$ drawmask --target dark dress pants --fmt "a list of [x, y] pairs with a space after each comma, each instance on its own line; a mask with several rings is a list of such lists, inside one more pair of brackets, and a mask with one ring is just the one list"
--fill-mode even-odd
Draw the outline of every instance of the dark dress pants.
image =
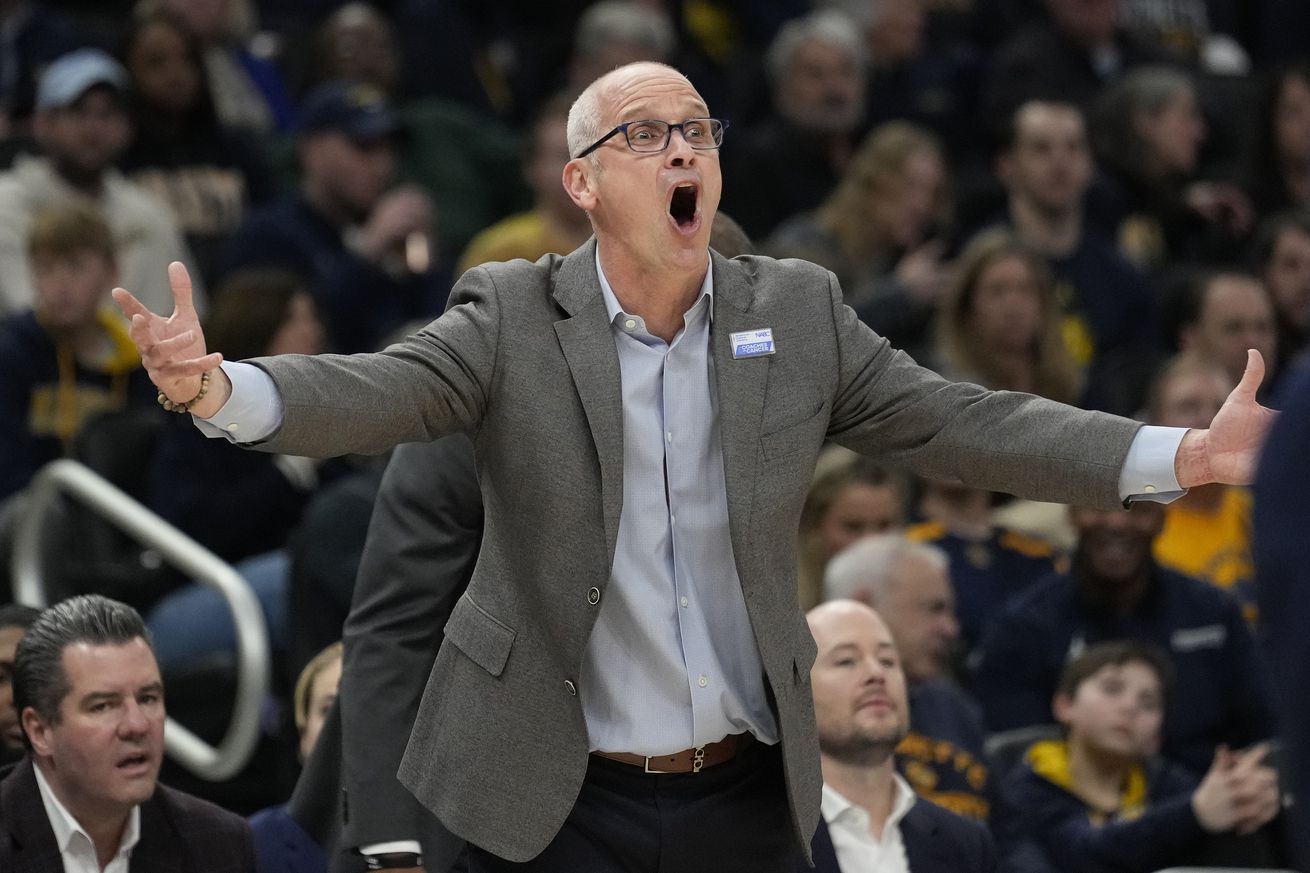
[[477, 848], [469, 846], [469, 873], [736, 873], [794, 873], [801, 862], [787, 803], [781, 756], [778, 747], [753, 742], [730, 761], [694, 774], [646, 774], [638, 767], [592, 756], [579, 798], [559, 834], [539, 856], [525, 863], [507, 862]]

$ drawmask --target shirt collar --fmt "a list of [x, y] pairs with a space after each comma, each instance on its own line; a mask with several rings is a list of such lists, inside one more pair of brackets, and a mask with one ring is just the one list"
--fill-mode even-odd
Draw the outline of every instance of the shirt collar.
[[[33, 763], [33, 769], [46, 814], [61, 854], [67, 853], [74, 836], [80, 834], [90, 845], [95, 846], [91, 837], [57, 797], [39, 767]], [[120, 856], [131, 851], [140, 840], [140, 809], [138, 804], [132, 808], [115, 856]]]
[[[606, 278], [600, 261], [599, 246], [597, 246], [595, 258], [596, 268], [610, 323], [612, 323], [621, 315], [625, 315], [614, 291]], [[712, 303], [713, 295], [713, 273], [712, 258], [708, 262], [706, 273], [697, 300], [688, 311], [688, 313], [695, 309], [702, 299], [707, 298]], [[709, 306], [711, 323], [713, 319], [713, 308]]]
[[[862, 824], [863, 829], [868, 830], [868, 813], [863, 807], [856, 805], [825, 782], [822, 787], [821, 812], [824, 820], [831, 823], [843, 818], [855, 816], [863, 819]], [[912, 788], [900, 774], [893, 772], [894, 803], [883, 830], [884, 836], [890, 828], [899, 828], [900, 823], [916, 802], [916, 795]]]

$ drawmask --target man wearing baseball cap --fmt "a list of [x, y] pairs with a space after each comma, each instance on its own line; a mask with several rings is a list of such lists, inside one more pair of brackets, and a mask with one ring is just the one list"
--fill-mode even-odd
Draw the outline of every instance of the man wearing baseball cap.
[[124, 103], [129, 74], [109, 55], [95, 48], [81, 48], [52, 61], [41, 78], [36, 91], [33, 136], [44, 154], [17, 158], [11, 170], [0, 174], [0, 251], [0, 317], [32, 306], [32, 282], [25, 253], [28, 228], [34, 214], [56, 203], [80, 199], [96, 206], [110, 225], [118, 247], [122, 281], [140, 283], [141, 291], [165, 307], [172, 297], [167, 281], [160, 280], [172, 260], [192, 261], [169, 207], [115, 171], [114, 164], [133, 136]]
[[300, 111], [296, 149], [302, 170], [300, 192], [251, 215], [233, 241], [231, 267], [280, 266], [304, 277], [326, 322], [335, 352], [357, 352], [376, 348], [391, 332], [413, 319], [435, 316], [443, 309], [449, 276], [437, 264], [434, 208], [428, 196], [415, 186], [394, 186], [397, 139], [404, 131], [383, 94], [373, 86], [337, 81], [322, 85], [308, 96]]

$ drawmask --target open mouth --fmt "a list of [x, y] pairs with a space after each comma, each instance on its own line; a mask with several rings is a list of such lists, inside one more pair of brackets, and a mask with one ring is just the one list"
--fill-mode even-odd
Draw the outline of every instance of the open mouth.
[[698, 187], [691, 183], [684, 183], [674, 188], [671, 197], [669, 207], [669, 214], [678, 229], [685, 232], [694, 231], [698, 225]]
[[116, 767], [121, 770], [136, 770], [144, 768], [149, 764], [149, 757], [143, 753], [124, 757], [117, 763]]

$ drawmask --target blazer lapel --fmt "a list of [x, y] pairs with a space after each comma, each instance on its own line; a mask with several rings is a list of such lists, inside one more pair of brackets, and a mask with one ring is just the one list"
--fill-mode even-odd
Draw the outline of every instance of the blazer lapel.
[[622, 505], [623, 461], [623, 422], [621, 376], [617, 352], [595, 266], [595, 238], [564, 259], [555, 278], [553, 296], [569, 317], [554, 323], [558, 340], [569, 368], [596, 447], [600, 472], [602, 501], [609, 554], [613, 557]]
[[900, 824], [900, 829], [909, 869], [917, 873], [948, 869], [943, 865], [937, 846], [937, 841], [933, 839], [936, 828], [931, 819], [918, 813], [922, 811], [917, 802], [904, 817]]
[[185, 850], [160, 797], [158, 788], [153, 797], [141, 805], [140, 826], [140, 840], [132, 852], [129, 868], [131, 873], [182, 873]]
[[[12, 852], [12, 873], [44, 873], [51, 870], [62, 870], [62, 858], [42, 802], [34, 773], [32, 760], [29, 756], [16, 765], [0, 786], [0, 815], [6, 824], [8, 845]], [[0, 858], [4, 855], [4, 849], [0, 849]]]
[[766, 388], [771, 356], [737, 359], [732, 356], [731, 333], [769, 327], [752, 314], [753, 292], [746, 270], [740, 263], [731, 262], [712, 252], [714, 288], [714, 317], [711, 329], [711, 356], [714, 364], [731, 537], [744, 592], [749, 598], [753, 591], [753, 574], [741, 573], [741, 559], [749, 549], [750, 512], [754, 489]]

